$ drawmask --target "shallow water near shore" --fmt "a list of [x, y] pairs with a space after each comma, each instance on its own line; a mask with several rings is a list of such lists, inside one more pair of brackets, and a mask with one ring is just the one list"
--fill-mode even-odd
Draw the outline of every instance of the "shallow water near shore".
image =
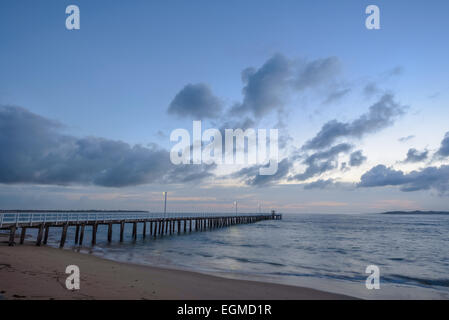
[[[132, 226], [128, 224], [125, 230], [125, 242], [119, 243], [119, 226], [114, 226], [112, 244], [107, 243], [107, 226], [99, 226], [97, 236], [97, 246], [90, 248], [90, 227], [86, 229], [84, 245], [80, 251], [116, 261], [189, 270], [234, 278], [256, 280], [308, 287], [370, 299], [393, 298], [401, 299], [410, 298], [449, 299], [449, 277], [446, 273], [449, 268], [449, 215], [415, 215], [345, 214], [335, 215], [311, 214], [286, 214], [281, 221], [262, 221], [255, 224], [241, 225], [210, 231], [168, 236], [156, 239], [148, 235], [143, 240], [141, 224], [138, 229], [138, 239], [134, 243], [131, 238]], [[381, 290], [369, 290], [364, 286], [367, 275], [364, 271], [368, 265], [377, 265], [380, 269]], [[74, 228], [69, 228], [66, 249], [79, 250], [74, 245]], [[49, 245], [56, 246], [60, 231], [55, 230], [50, 233]]]

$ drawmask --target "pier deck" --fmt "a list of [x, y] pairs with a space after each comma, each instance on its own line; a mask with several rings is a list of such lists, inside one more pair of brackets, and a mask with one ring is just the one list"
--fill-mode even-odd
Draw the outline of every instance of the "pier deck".
[[62, 229], [59, 247], [64, 247], [67, 237], [68, 227], [75, 227], [75, 245], [82, 246], [86, 226], [91, 226], [92, 233], [91, 244], [96, 245], [97, 230], [99, 225], [108, 225], [107, 241], [112, 242], [113, 225], [120, 225], [120, 242], [124, 241], [125, 224], [133, 224], [132, 238], [136, 240], [138, 223], [143, 225], [143, 237], [149, 236], [160, 237], [167, 235], [210, 230], [241, 224], [255, 223], [264, 220], [282, 220], [282, 214], [253, 214], [231, 215], [193, 215], [170, 217], [152, 213], [92, 212], [67, 212], [57, 211], [37, 212], [1, 211], [0, 216], [0, 230], [9, 230], [9, 246], [15, 245], [15, 234], [20, 228], [20, 244], [23, 244], [26, 236], [27, 229], [38, 229], [36, 245], [47, 244], [50, 229], [58, 228]]

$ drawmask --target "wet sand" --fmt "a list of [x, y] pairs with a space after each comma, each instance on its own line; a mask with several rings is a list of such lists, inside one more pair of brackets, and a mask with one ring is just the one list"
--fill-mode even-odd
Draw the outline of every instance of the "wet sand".
[[[10, 248], [4, 241], [0, 246], [0, 297], [7, 299], [164, 299], [172, 300], [185, 299], [213, 300], [230, 299], [254, 299], [258, 300], [277, 299], [351, 299], [351, 297], [300, 287], [252, 281], [229, 279], [187, 271], [137, 265], [110, 261], [91, 255], [48, 247], [37, 247], [33, 244], [17, 245]], [[66, 288], [65, 283], [67, 276], [64, 271], [68, 265], [77, 265], [80, 269], [80, 290], [71, 291]]]

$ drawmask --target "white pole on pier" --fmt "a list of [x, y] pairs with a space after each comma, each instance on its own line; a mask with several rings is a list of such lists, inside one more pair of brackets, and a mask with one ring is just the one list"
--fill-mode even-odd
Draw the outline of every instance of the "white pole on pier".
[[166, 218], [166, 213], [167, 197], [167, 192], [163, 192], [164, 196], [164, 218]]

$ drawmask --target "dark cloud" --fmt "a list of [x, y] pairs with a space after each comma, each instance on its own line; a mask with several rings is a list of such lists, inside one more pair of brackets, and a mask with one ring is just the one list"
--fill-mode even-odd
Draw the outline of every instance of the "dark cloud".
[[332, 169], [338, 168], [338, 155], [341, 153], [347, 153], [352, 149], [352, 145], [346, 143], [342, 143], [331, 148], [325, 151], [320, 151], [306, 157], [302, 163], [306, 165], [305, 171], [288, 179], [291, 180], [303, 181], [308, 179], [322, 174], [327, 171], [334, 170]]
[[428, 190], [432, 189], [437, 190], [441, 195], [449, 191], [449, 165], [444, 165], [440, 167], [429, 167], [419, 170], [411, 172], [407, 174], [402, 171], [389, 168], [383, 165], [379, 165], [362, 175], [360, 183], [357, 185], [360, 187], [369, 187], [392, 186], [401, 186], [401, 190], [405, 192], [409, 192], [423, 190]]
[[232, 119], [226, 120], [220, 124], [218, 122], [214, 122], [215, 126], [219, 127], [219, 130], [224, 137], [225, 133], [225, 129], [239, 129], [237, 128], [244, 130], [255, 127], [256, 123], [252, 118], [248, 117], [243, 117], [236, 119]]
[[441, 143], [439, 150], [437, 151], [437, 155], [441, 157], [448, 157], [449, 155], [449, 133], [448, 131], [445, 135], [445, 136]]
[[[307, 89], [319, 87], [330, 83], [340, 71], [340, 62], [338, 58], [334, 57], [314, 60], [309, 62], [305, 61], [299, 62], [290, 60], [280, 54], [276, 54], [262, 65], [259, 69], [253, 68], [247, 68], [242, 73], [242, 79], [244, 83], [243, 94], [244, 95], [243, 102], [235, 105], [230, 111], [231, 115], [249, 113], [257, 119], [259, 119], [273, 111], [282, 113], [287, 98], [291, 92], [300, 92]], [[350, 89], [343, 89], [338, 91], [334, 90], [329, 93], [326, 101], [331, 102], [336, 100], [342, 97], [348, 93]]]
[[215, 176], [211, 171], [215, 169], [217, 166], [216, 164], [212, 164], [208, 165], [204, 164], [202, 165], [178, 165], [173, 168], [164, 178], [165, 182], [174, 184], [179, 183], [187, 183], [191, 182], [198, 181]]
[[423, 161], [427, 159], [429, 151], [427, 150], [420, 152], [416, 149], [414, 148], [410, 148], [407, 153], [407, 157], [404, 161], [404, 162], [409, 163], [414, 163]]
[[292, 165], [290, 161], [286, 158], [278, 162], [278, 168], [277, 172], [273, 175], [259, 175], [259, 169], [264, 166], [260, 165], [255, 165], [250, 167], [244, 168], [232, 174], [231, 177], [236, 178], [243, 181], [248, 185], [253, 186], [264, 186], [273, 184], [281, 180], [287, 176]]
[[376, 132], [393, 124], [396, 118], [404, 114], [405, 107], [400, 105], [396, 102], [391, 94], [385, 94], [379, 101], [370, 107], [368, 112], [362, 115], [357, 119], [351, 122], [341, 122], [334, 120], [327, 122], [316, 136], [305, 144], [304, 149], [319, 149], [328, 147], [334, 143], [337, 139], [345, 137], [353, 137], [360, 138], [366, 134]]
[[[0, 107], [0, 147], [4, 155], [0, 159], [0, 183], [10, 184], [17, 183], [47, 184], [52, 185], [87, 184], [110, 187], [120, 187], [158, 182], [168, 179], [172, 180], [184, 171], [184, 176], [193, 180], [196, 176], [189, 170], [200, 170], [193, 165], [186, 168], [178, 168], [170, 163], [169, 152], [154, 145], [143, 147], [139, 145], [133, 146], [121, 141], [117, 141], [94, 137], [79, 138], [62, 134], [60, 124], [30, 112], [20, 107]], [[196, 177], [200, 178], [205, 177], [203, 172]]]
[[197, 84], [188, 84], [178, 93], [170, 104], [168, 109], [168, 113], [183, 117], [189, 116], [199, 120], [207, 118], [216, 118], [220, 116], [222, 109], [222, 103], [218, 98], [214, 96], [209, 87], [204, 84], [201, 83]]
[[292, 71], [291, 66], [291, 62], [281, 54], [277, 54], [264, 63], [262, 67], [258, 69], [252, 68], [245, 69], [242, 73], [242, 79], [245, 85], [243, 89], [244, 98], [242, 103], [234, 106], [231, 111], [232, 114], [240, 114], [250, 112], [255, 118], [260, 118], [274, 110], [281, 109], [285, 102], [285, 97]]
[[361, 181], [358, 185], [361, 187], [370, 187], [381, 186], [394, 185], [392, 186], [400, 185], [405, 183], [404, 177], [404, 173], [401, 171], [397, 171], [391, 168], [387, 168], [386, 166], [382, 165], [377, 165], [369, 171], [362, 175]]
[[350, 166], [356, 167], [359, 166], [367, 160], [367, 158], [363, 155], [361, 150], [360, 150], [353, 152], [350, 156], [350, 160], [349, 162]]
[[321, 179], [314, 182], [308, 183], [303, 185], [305, 190], [320, 189], [324, 189], [334, 185], [335, 184], [333, 179], [329, 179], [325, 180]]

